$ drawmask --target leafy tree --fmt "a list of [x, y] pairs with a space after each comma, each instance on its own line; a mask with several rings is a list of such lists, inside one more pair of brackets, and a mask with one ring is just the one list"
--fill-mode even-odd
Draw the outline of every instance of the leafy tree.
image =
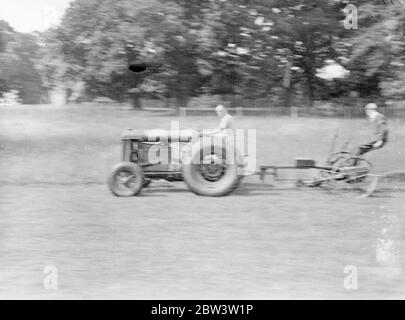
[[[327, 99], [334, 96], [347, 95], [348, 91], [356, 90], [365, 96], [378, 92], [388, 96], [403, 94], [403, 10], [399, 11], [378, 1], [353, 0], [360, 10], [360, 30], [345, 30], [342, 23], [344, 16], [342, 10], [349, 1], [325, 0], [135, 0], [75, 0], [67, 11], [60, 26], [41, 35], [43, 60], [38, 65], [47, 88], [60, 84], [71, 86], [76, 82], [83, 81], [86, 85], [86, 94], [89, 99], [99, 96], [106, 96], [121, 102], [130, 97], [135, 107], [140, 107], [140, 99], [143, 95], [175, 98], [177, 106], [185, 106], [190, 97], [204, 93], [213, 94], [238, 94], [247, 98], [264, 97], [279, 87], [285, 86], [287, 107], [294, 88], [302, 88], [311, 106], [315, 99]], [[349, 78], [331, 83], [317, 77], [315, 72], [332, 58], [351, 70]], [[127, 68], [131, 63], [144, 62], [162, 65], [158, 72], [131, 73]]]
[[0, 57], [0, 94], [12, 90], [18, 90], [21, 99], [23, 103], [40, 103], [44, 94], [44, 90], [39, 73], [36, 67], [35, 61], [38, 57], [39, 47], [36, 37], [32, 35], [15, 32], [6, 22], [0, 20], [0, 40], [1, 44]]
[[[63, 59], [67, 64], [63, 79], [75, 81], [84, 80], [87, 85], [87, 93], [91, 96], [104, 95], [120, 101], [130, 94], [135, 107], [139, 107], [139, 88], [146, 75], [130, 73], [127, 68], [130, 64], [141, 61], [153, 62], [162, 59], [168, 63], [171, 70], [174, 66], [180, 68], [182, 64], [175, 53], [182, 54], [189, 47], [180, 36], [185, 30], [181, 17], [183, 13], [181, 7], [172, 2], [162, 3], [156, 0], [148, 1], [144, 0], [94, 1], [80, 0], [73, 2], [67, 11], [59, 28], [55, 30], [54, 37], [55, 42], [61, 44], [57, 50], [61, 52]], [[181, 90], [174, 90], [175, 88], [187, 91], [190, 79], [183, 79], [183, 73], [179, 72], [175, 80], [166, 77], [167, 84], [172, 92], [177, 92], [177, 98], [184, 97]], [[190, 61], [187, 51], [182, 61], [186, 64]]]
[[405, 71], [405, 39], [404, 35], [405, 25], [405, 12], [404, 7], [400, 2], [386, 3], [379, 1], [358, 1], [359, 29], [353, 32], [353, 36], [349, 40], [352, 45], [352, 49], [349, 56], [350, 60], [349, 67], [352, 71], [351, 84], [354, 89], [358, 91], [364, 96], [384, 96], [393, 98], [398, 97], [405, 97], [405, 84], [403, 75]]

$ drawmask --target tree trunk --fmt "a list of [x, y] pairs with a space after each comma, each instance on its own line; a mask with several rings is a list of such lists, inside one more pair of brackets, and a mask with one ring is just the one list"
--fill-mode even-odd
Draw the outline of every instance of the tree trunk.
[[285, 88], [285, 108], [289, 109], [291, 106], [291, 88]]
[[133, 93], [132, 96], [132, 107], [135, 109], [141, 109], [142, 106], [141, 105], [140, 97], [138, 93]]
[[178, 113], [179, 115], [180, 108], [186, 108], [187, 106], [188, 98], [183, 96], [177, 96], [176, 98], [175, 109], [176, 113]]
[[315, 94], [314, 90], [315, 74], [315, 62], [314, 45], [314, 41], [313, 37], [311, 33], [308, 33], [306, 37], [306, 45], [307, 49], [305, 61], [305, 70], [307, 90], [308, 100], [308, 106], [309, 108], [313, 107], [314, 103]]
[[313, 79], [313, 75], [309, 73], [307, 73], [307, 81], [306, 79], [307, 85], [307, 90], [308, 102], [308, 106], [309, 108], [313, 107], [314, 103], [314, 92]]
[[285, 90], [285, 106], [286, 108], [290, 108], [291, 106], [291, 73], [292, 61], [289, 60], [287, 63], [284, 75], [283, 82], [283, 86]]

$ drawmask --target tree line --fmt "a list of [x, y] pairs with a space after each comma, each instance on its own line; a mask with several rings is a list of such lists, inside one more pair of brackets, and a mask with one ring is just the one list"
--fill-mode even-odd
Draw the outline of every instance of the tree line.
[[[272, 96], [277, 97], [288, 106], [296, 95], [302, 97], [304, 104], [310, 106], [317, 100], [340, 99], [351, 97], [380, 97], [398, 101], [405, 97], [405, 6], [380, 0], [356, 0], [352, 1], [326, 0], [76, 0], [71, 3], [59, 26], [41, 33], [23, 34], [14, 31], [7, 23], [0, 21], [0, 93], [17, 88], [24, 103], [40, 103], [47, 99], [50, 91], [61, 86], [67, 90], [69, 100], [75, 102], [88, 101], [101, 96], [122, 102], [130, 99], [134, 107], [140, 107], [140, 98], [145, 97], [175, 100], [175, 106], [186, 106], [190, 98], [202, 95], [236, 95], [250, 99]], [[326, 79], [317, 76], [317, 72], [331, 61], [351, 72], [344, 78]], [[155, 63], [161, 66], [159, 72], [132, 73], [127, 66], [138, 62]], [[346, 29], [344, 23], [348, 18], [345, 8], [350, 4], [357, 8], [357, 29]]]

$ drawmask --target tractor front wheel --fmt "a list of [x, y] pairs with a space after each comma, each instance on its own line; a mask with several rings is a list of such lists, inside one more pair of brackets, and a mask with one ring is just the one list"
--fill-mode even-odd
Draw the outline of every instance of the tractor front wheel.
[[108, 181], [109, 187], [112, 193], [117, 196], [122, 197], [136, 196], [141, 190], [143, 186], [144, 182], [144, 174], [142, 168], [138, 164], [130, 162], [121, 162], [114, 167], [109, 177]]

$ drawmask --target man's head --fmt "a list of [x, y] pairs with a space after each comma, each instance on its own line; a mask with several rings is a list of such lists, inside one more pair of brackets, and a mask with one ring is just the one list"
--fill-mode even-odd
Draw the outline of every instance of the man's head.
[[223, 116], [227, 114], [227, 111], [225, 107], [221, 104], [220, 104], [215, 108], [216, 114], [217, 112], [218, 117], [222, 118]]
[[367, 116], [368, 117], [369, 117], [375, 112], [377, 112], [378, 106], [374, 103], [368, 103], [365, 107], [365, 112]]

